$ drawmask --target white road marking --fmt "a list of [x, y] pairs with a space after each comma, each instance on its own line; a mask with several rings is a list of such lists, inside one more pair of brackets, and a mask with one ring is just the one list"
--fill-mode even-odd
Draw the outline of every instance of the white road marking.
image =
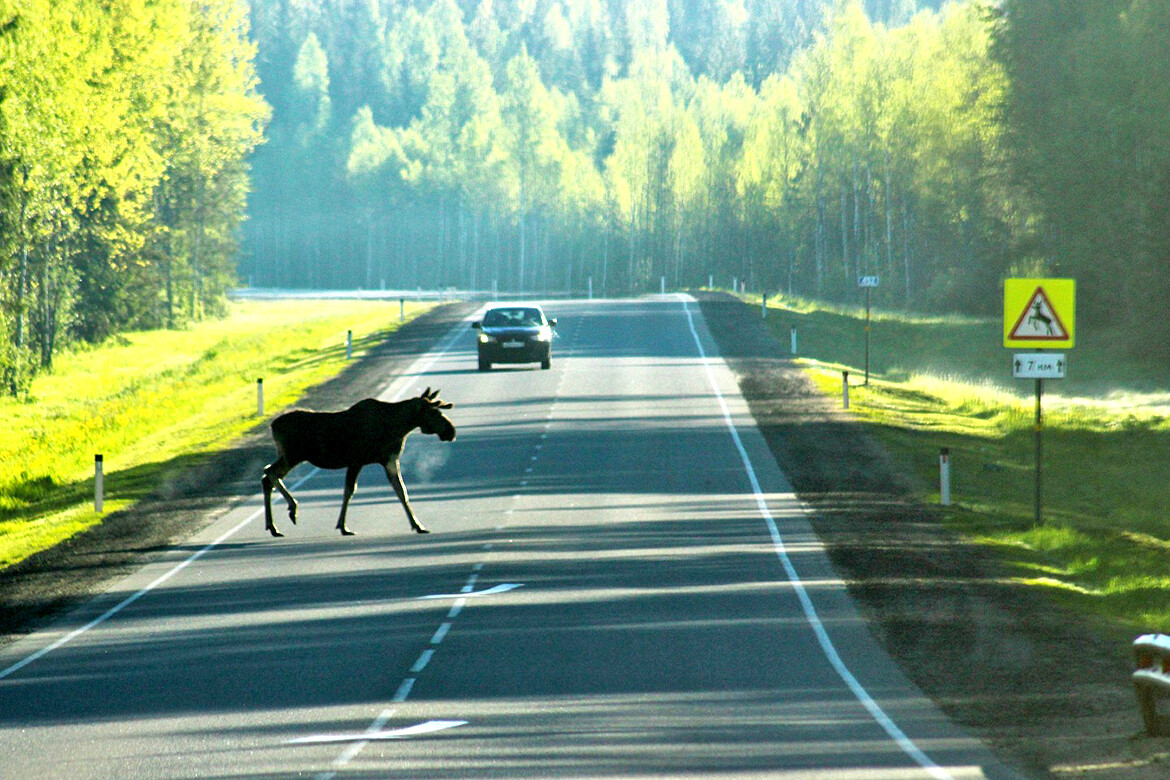
[[436, 645], [441, 644], [453, 625], [449, 620], [441, 624], [432, 637], [429, 644]]
[[[264, 511], [262, 506], [239, 523], [146, 586], [123, 600], [96, 618], [14, 664], [0, 671], [0, 681], [100, 625], [164, 583], [237, 533], [261, 515]], [[412, 363], [402, 378], [388, 387], [386, 391], [398, 384], [399, 388], [391, 400], [399, 400], [411, 383], [418, 380], [418, 376], [425, 373], [437, 360], [448, 352], [466, 331], [465, 323], [471, 318], [466, 318], [453, 328], [437, 350], [433, 350]], [[298, 488], [321, 471], [316, 467], [292, 485], [290, 490]]]
[[790, 559], [774, 518], [769, 509], [754, 469], [731, 416], [730, 410], [720, 389], [696, 328], [688, 300], [683, 298], [683, 305], [692, 335], [707, 374], [709, 384], [716, 397], [723, 419], [741, 459], [742, 465], [754, 493], [758, 510], [770, 533], [776, 553], [799, 600], [806, 619], [813, 631], [826, 658], [857, 699], [902, 750], [933, 777], [950, 778], [950, 773], [938, 765], [907, 736], [871, 696], [848, 668], [836, 649], [800, 577]]
[[506, 592], [523, 586], [523, 583], [505, 583], [496, 585], [481, 591], [452, 594], [435, 594], [419, 597], [418, 600], [432, 600], [458, 598], [465, 598], [486, 596]]
[[[258, 518], [264, 511], [262, 506], [238, 524], [144, 587], [121, 601], [94, 619], [12, 665], [0, 671], [0, 680], [5, 678], [54, 651], [94, 628], [102, 624], [173, 577]], [[290, 490], [298, 487], [317, 473], [315, 469], [294, 484]]]
[[434, 654], [434, 649], [425, 649], [421, 654], [409, 671], [412, 673], [418, 673], [424, 670]]
[[392, 703], [402, 703], [406, 701], [417, 678], [409, 677], [403, 680], [392, 698]]
[[430, 720], [416, 725], [398, 729], [336, 734], [325, 734], [309, 736], [286, 741], [285, 744], [311, 744], [334, 743], [357, 741], [364, 743], [372, 741], [401, 739], [428, 734], [468, 724], [465, 720]]

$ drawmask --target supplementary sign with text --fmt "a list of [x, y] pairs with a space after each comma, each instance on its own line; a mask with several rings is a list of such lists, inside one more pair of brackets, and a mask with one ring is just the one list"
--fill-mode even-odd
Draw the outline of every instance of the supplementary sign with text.
[[1066, 364], [1066, 356], [1062, 353], [1016, 353], [1012, 359], [1013, 377], [1017, 378], [1040, 379], [1059, 379], [1065, 377]]

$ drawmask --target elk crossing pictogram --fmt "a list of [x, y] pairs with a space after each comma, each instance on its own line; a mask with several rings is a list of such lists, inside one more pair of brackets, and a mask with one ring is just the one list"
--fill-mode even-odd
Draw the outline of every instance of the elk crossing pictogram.
[[1005, 293], [1004, 345], [1010, 347], [1053, 348], [1069, 348], [1073, 346], [1075, 311], [1074, 294], [1071, 280], [1048, 279], [1044, 280], [1009, 280]]
[[1068, 339], [1068, 333], [1044, 291], [1043, 287], [1038, 287], [1028, 305], [1011, 332], [1012, 339], [1025, 340], [1033, 339], [1050, 340]]

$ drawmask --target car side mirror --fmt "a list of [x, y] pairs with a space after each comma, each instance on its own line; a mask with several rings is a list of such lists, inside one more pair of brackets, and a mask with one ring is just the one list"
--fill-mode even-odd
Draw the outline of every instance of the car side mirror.
[[482, 327], [482, 323], [479, 321], [475, 321], [471, 323], [471, 329], [480, 330]]
[[557, 323], [557, 318], [553, 317], [555, 318], [551, 318], [548, 320], [550, 328], [551, 327], [556, 327]]

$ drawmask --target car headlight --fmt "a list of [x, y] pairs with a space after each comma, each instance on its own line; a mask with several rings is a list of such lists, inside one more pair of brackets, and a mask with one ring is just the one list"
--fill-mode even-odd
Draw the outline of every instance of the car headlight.
[[546, 342], [551, 341], [552, 335], [552, 331], [550, 327], [542, 327], [537, 331], [536, 338], [537, 341]]
[[497, 340], [495, 338], [489, 335], [484, 333], [480, 333], [478, 337], [479, 343], [486, 344], [493, 343]]

